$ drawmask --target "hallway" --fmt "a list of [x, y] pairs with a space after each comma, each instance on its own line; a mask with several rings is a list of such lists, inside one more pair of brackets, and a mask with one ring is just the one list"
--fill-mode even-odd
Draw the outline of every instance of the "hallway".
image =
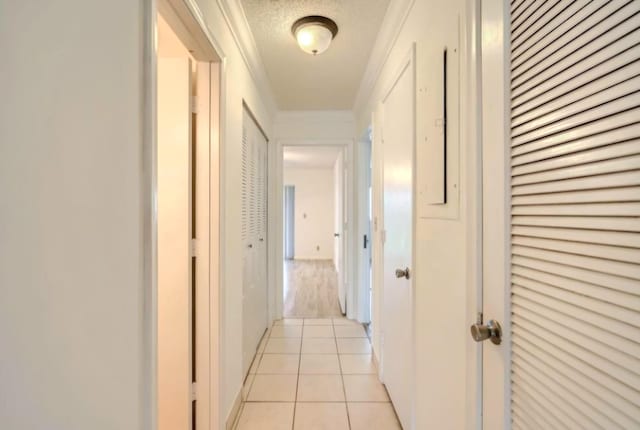
[[287, 260], [284, 264], [284, 318], [304, 318], [337, 317], [341, 315], [338, 299], [337, 274], [332, 262], [328, 260]]
[[317, 429], [346, 430], [396, 430], [401, 428], [384, 387], [378, 380], [376, 366], [372, 359], [370, 342], [360, 324], [344, 318], [279, 319], [266, 333], [261, 343], [243, 390], [243, 403], [235, 430], [313, 430]]

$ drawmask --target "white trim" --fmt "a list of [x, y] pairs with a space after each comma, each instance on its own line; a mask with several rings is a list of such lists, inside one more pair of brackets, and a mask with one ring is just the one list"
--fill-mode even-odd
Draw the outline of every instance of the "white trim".
[[510, 428], [511, 422], [511, 370], [510, 289], [511, 228], [510, 121], [510, 28], [509, 3], [505, 0], [497, 2], [482, 2], [481, 14], [482, 51], [481, 55], [482, 93], [492, 96], [482, 100], [482, 138], [483, 190], [482, 202], [483, 214], [483, 236], [491, 240], [483, 240], [483, 307], [485, 320], [494, 319], [501, 323], [503, 332], [502, 344], [498, 346], [488, 343], [483, 344], [483, 379], [482, 412], [483, 428]]
[[[145, 376], [145, 396], [143, 403], [146, 411], [144, 427], [150, 430], [157, 429], [157, 317], [157, 131], [157, 15], [159, 11], [157, 0], [150, 0], [145, 8], [144, 15], [144, 34], [145, 38], [144, 53], [144, 118], [143, 159], [145, 175], [143, 176], [144, 228], [144, 333], [148, 334], [143, 372]], [[177, 12], [177, 16], [188, 29], [199, 31], [204, 35], [217, 56], [201, 60], [219, 65], [219, 82], [211, 81], [212, 91], [218, 90], [219, 104], [218, 132], [210, 134], [210, 149], [212, 153], [217, 149], [219, 165], [218, 226], [210, 225], [210, 237], [215, 228], [219, 233], [218, 240], [219, 252], [211, 252], [210, 272], [218, 271], [218, 279], [214, 280], [214, 273], [210, 273], [210, 303], [221, 304], [220, 295], [221, 281], [224, 269], [222, 247], [224, 230], [220, 228], [224, 206], [223, 169], [223, 141], [226, 111], [226, 61], [220, 45], [206, 25], [201, 11], [193, 0], [164, 0]], [[210, 335], [209, 404], [210, 429], [214, 430], [219, 428], [221, 395], [220, 376], [223, 349], [222, 345], [223, 339], [220, 335], [224, 315], [222, 306], [217, 309], [210, 307], [211, 328]], [[218, 315], [217, 321], [212, 320], [213, 315]], [[218, 255], [219, 261], [212, 261]], [[217, 217], [211, 216], [211, 221]], [[211, 207], [215, 203], [210, 201]]]
[[[373, 230], [369, 223], [369, 211], [370, 199], [368, 186], [372, 186], [372, 171], [371, 160], [373, 143], [370, 139], [371, 133], [371, 126], [369, 126], [361, 138], [354, 143], [354, 201], [356, 205], [354, 213], [355, 224], [354, 229], [357, 233], [354, 239], [354, 286], [354, 300], [356, 312], [355, 318], [359, 321], [365, 323], [371, 322], [371, 303], [369, 291], [372, 284], [372, 263]], [[367, 246], [366, 251], [363, 245], [364, 235], [367, 235]]]
[[[465, 221], [466, 235], [467, 299], [466, 310], [467, 325], [470, 326], [476, 322], [477, 313], [482, 311], [482, 149], [481, 73], [480, 30], [480, 0], [466, 0], [464, 13], [461, 20], [460, 49], [460, 63], [461, 93], [467, 102], [460, 110], [460, 122], [462, 130], [460, 152], [465, 152], [468, 156], [460, 158], [467, 164], [461, 166], [460, 170], [467, 172], [465, 187], [466, 204], [461, 202], [461, 212]], [[483, 344], [474, 342], [469, 335], [466, 346], [467, 365], [466, 376], [466, 429], [482, 430], [482, 352]]]
[[279, 122], [295, 120], [301, 120], [307, 122], [340, 121], [347, 122], [353, 122], [353, 112], [350, 110], [339, 110], [299, 111], [291, 110], [293, 111], [279, 111], [276, 115], [276, 122]]
[[390, 2], [384, 19], [381, 25], [356, 97], [353, 110], [356, 114], [364, 109], [384, 67], [416, 0], [400, 0]]
[[158, 318], [157, 307], [157, 172], [157, 117], [156, 113], [157, 95], [157, 5], [155, 0], [144, 1], [143, 20], [143, 71], [144, 75], [143, 88], [143, 119], [142, 158], [143, 166], [141, 203], [143, 207], [142, 215], [143, 233], [143, 290], [143, 359], [141, 363], [143, 379], [143, 399], [141, 399], [144, 411], [142, 426], [148, 430], [157, 430], [157, 322]]
[[277, 109], [277, 102], [269, 80], [261, 57], [241, 4], [239, 0], [217, 0], [216, 3], [221, 11], [230, 30], [234, 40], [248, 69], [250, 74], [257, 86], [260, 93], [264, 95], [265, 99], [263, 100], [266, 104], [269, 112], [275, 112]]

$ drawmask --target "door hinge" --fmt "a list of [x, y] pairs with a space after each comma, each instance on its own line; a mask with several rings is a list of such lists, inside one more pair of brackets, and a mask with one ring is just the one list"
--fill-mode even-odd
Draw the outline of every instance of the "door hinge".
[[381, 236], [382, 244], [384, 245], [386, 242], [386, 231], [384, 228], [381, 232]]
[[199, 241], [196, 239], [191, 239], [190, 245], [190, 249], [191, 257], [197, 257], [199, 253]]
[[191, 385], [191, 399], [192, 401], [197, 400], [197, 385], [194, 381]]
[[191, 112], [194, 113], [198, 113], [198, 101], [197, 96], [192, 96], [191, 99]]

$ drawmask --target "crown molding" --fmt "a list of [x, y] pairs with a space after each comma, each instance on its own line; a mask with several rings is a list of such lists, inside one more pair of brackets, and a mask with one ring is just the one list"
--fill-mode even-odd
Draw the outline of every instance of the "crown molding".
[[266, 98], [264, 101], [269, 111], [274, 115], [278, 111], [276, 99], [266, 72], [266, 70], [242, 6], [239, 0], [217, 0], [217, 3], [231, 32], [235, 42], [252, 77], [260, 91]]
[[355, 118], [352, 110], [297, 110], [295, 111], [279, 111], [276, 116], [275, 121], [280, 123], [290, 121], [313, 123], [332, 121], [333, 122], [338, 122], [355, 123]]
[[364, 108], [378, 81], [381, 72], [394, 46], [416, 0], [391, 0], [376, 39], [356, 97], [353, 110], [356, 115]]

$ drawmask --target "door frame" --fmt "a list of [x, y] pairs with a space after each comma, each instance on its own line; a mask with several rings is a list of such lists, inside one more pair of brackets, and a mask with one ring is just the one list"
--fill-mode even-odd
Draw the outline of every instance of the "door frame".
[[[468, 172], [465, 182], [467, 205], [463, 205], [466, 231], [467, 303], [467, 327], [477, 322], [477, 315], [483, 311], [482, 290], [483, 263], [482, 256], [483, 233], [482, 226], [482, 200], [483, 192], [482, 173], [482, 111], [481, 36], [481, 0], [466, 0], [465, 15], [463, 21], [461, 39], [461, 92], [467, 99], [466, 108], [460, 108], [461, 122], [464, 126], [461, 135], [462, 150], [468, 154], [466, 158], [467, 166], [462, 168]], [[482, 394], [483, 344], [474, 342], [469, 335], [466, 346], [467, 354], [467, 387], [465, 400], [467, 415], [465, 420], [468, 429], [481, 430], [483, 425], [482, 416]]]
[[218, 175], [210, 175], [209, 226], [209, 268], [208, 304], [204, 309], [208, 310], [208, 315], [199, 315], [199, 320], [209, 320], [208, 334], [205, 340], [208, 345], [208, 376], [205, 383], [198, 386], [198, 398], [204, 401], [199, 405], [206, 405], [206, 414], [210, 430], [219, 428], [222, 418], [220, 414], [220, 376], [221, 351], [219, 334], [222, 317], [220, 305], [220, 281], [223, 277], [224, 266], [221, 262], [220, 244], [223, 232], [220, 228], [220, 214], [224, 212], [224, 188], [220, 185], [224, 167], [222, 145], [227, 101], [224, 89], [226, 85], [225, 53], [206, 25], [203, 14], [194, 0], [145, 0], [142, 12], [143, 24], [143, 101], [142, 156], [144, 172], [141, 197], [143, 234], [141, 238], [143, 249], [143, 289], [140, 294], [144, 309], [141, 331], [149, 334], [141, 348], [145, 366], [143, 373], [144, 396], [141, 401], [144, 412], [142, 427], [155, 430], [158, 426], [157, 384], [158, 278], [157, 157], [157, 83], [158, 54], [157, 49], [157, 16], [162, 10], [163, 16], [189, 49], [194, 51], [192, 55], [200, 62], [210, 63], [212, 70], [217, 67], [217, 81], [211, 80], [211, 100], [218, 102], [210, 104], [210, 121], [209, 150], [210, 172], [218, 171]]
[[[510, 358], [511, 353], [510, 320], [510, 206], [510, 100], [510, 57], [509, 2], [505, 0], [494, 2], [482, 2], [478, 0], [468, 0], [467, 15], [468, 34], [466, 40], [469, 45], [468, 67], [469, 81], [467, 92], [473, 102], [467, 105], [476, 107], [466, 111], [469, 139], [478, 143], [471, 156], [475, 158], [475, 173], [468, 176], [477, 183], [467, 185], [474, 191], [470, 206], [475, 216], [469, 216], [470, 247], [474, 248], [468, 255], [471, 278], [470, 285], [475, 284], [475, 307], [482, 315], [485, 322], [492, 318], [499, 321], [502, 327], [502, 344], [498, 346], [485, 342], [476, 345], [476, 354], [470, 354], [470, 359], [476, 362], [468, 367], [476, 376], [475, 402], [470, 392], [467, 401], [477, 412], [468, 418], [470, 423], [474, 418], [477, 429], [510, 428], [511, 419]], [[470, 301], [474, 299], [471, 289]], [[488, 93], [492, 97], [482, 97]]]
[[[282, 203], [284, 182], [283, 177], [283, 148], [289, 146], [318, 147], [335, 146], [344, 147], [347, 158], [345, 165], [347, 173], [347, 196], [354, 197], [354, 183], [353, 179], [354, 165], [353, 149], [354, 141], [349, 139], [278, 139], [269, 150], [269, 191], [268, 195], [270, 216], [268, 233], [270, 237], [283, 238], [283, 230], [284, 216]], [[270, 286], [270, 301], [273, 305], [270, 312], [271, 320], [283, 318], [284, 302], [283, 292], [284, 272], [283, 266], [284, 256], [284, 245], [282, 240], [272, 240], [270, 246], [269, 251], [269, 265], [274, 268], [269, 276]], [[355, 259], [353, 233], [347, 237], [346, 251], [344, 257], [349, 283], [347, 290], [346, 317], [355, 319], [357, 311], [354, 305], [355, 285], [355, 280], [353, 267]], [[347, 216], [347, 225], [352, 229], [354, 225], [354, 209], [353, 198], [347, 198], [348, 205], [345, 209]]]
[[[357, 234], [354, 239], [355, 255], [355, 287], [354, 301], [356, 308], [356, 319], [363, 323], [370, 323], [372, 318], [370, 290], [373, 282], [373, 257], [372, 253], [373, 241], [373, 209], [369, 221], [369, 207], [373, 207], [373, 191], [369, 196], [369, 188], [373, 186], [373, 165], [372, 161], [373, 151], [372, 126], [369, 125], [361, 138], [356, 141], [354, 152], [355, 181], [356, 211], [355, 215], [356, 223], [354, 229]], [[364, 235], [367, 235], [367, 249], [364, 248]]]

